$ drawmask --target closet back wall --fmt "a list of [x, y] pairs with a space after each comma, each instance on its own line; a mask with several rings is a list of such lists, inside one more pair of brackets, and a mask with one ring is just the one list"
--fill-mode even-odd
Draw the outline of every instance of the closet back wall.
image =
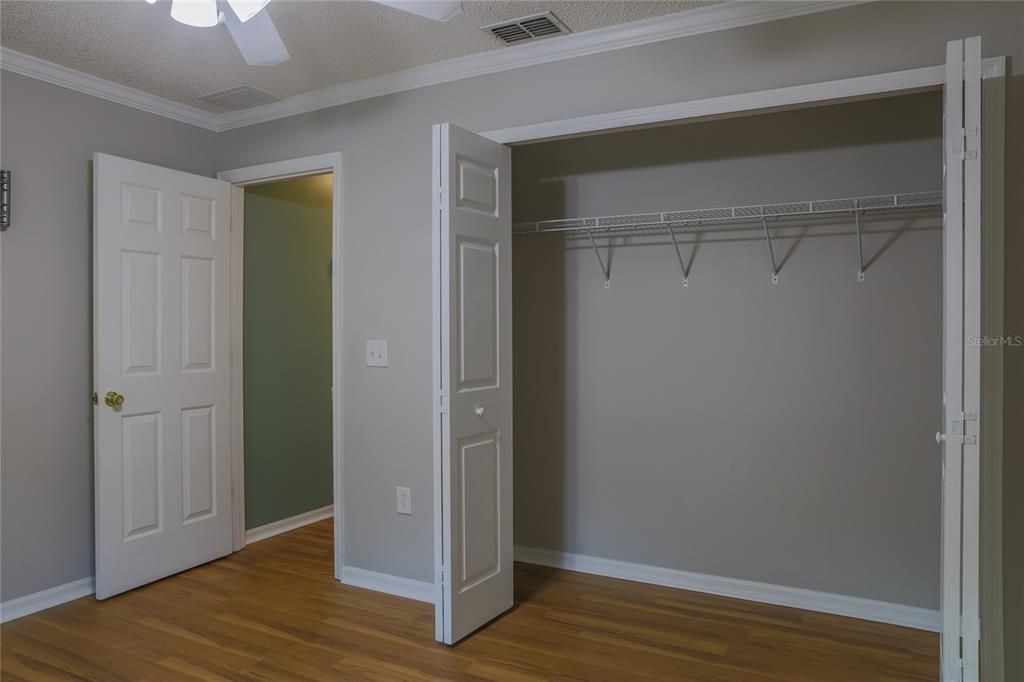
[[[941, 459], [933, 439], [941, 408], [941, 237], [938, 218], [864, 223], [890, 232], [865, 237], [866, 281], [857, 283], [857, 244], [850, 224], [843, 235], [778, 240], [780, 283], [771, 285], [766, 243], [755, 234], [709, 235], [696, 251], [687, 289], [670, 242], [613, 249], [608, 290], [590, 244], [545, 236], [516, 237], [514, 245], [516, 544], [938, 609]], [[522, 146], [513, 149], [513, 214], [516, 221], [938, 190], [942, 181], [940, 94], [926, 94]]]

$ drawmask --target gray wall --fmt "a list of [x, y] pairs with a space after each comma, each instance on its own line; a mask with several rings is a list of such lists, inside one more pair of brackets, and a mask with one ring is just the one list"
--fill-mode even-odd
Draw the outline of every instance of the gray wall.
[[[866, 282], [855, 281], [857, 249], [849, 220], [810, 223], [774, 244], [783, 265], [778, 286], [770, 284], [766, 246], [759, 230], [705, 235], [693, 259], [690, 286], [682, 289], [679, 263], [668, 238], [640, 239], [613, 248], [610, 290], [586, 241], [522, 236], [514, 242], [516, 544], [938, 609], [941, 463], [932, 435], [941, 420], [941, 217], [936, 209], [927, 215], [865, 222]], [[514, 221], [936, 190], [942, 185], [942, 93], [920, 95], [523, 146], [513, 152]]]
[[[345, 224], [345, 334], [346, 558], [352, 565], [422, 580], [432, 577], [429, 248], [430, 123], [448, 120], [471, 129], [485, 130], [544, 120], [936, 64], [943, 60], [946, 39], [982, 34], [987, 55], [1005, 54], [1015, 58], [1008, 129], [1019, 137], [1024, 103], [1019, 85], [1024, 46], [1021, 36], [1024, 8], [1020, 3], [875, 3], [839, 11], [617, 51], [411, 91], [210, 136], [162, 121], [152, 126], [180, 132], [166, 136], [138, 135], [134, 143], [124, 133], [131, 125], [110, 125], [109, 151], [197, 171], [214, 145], [219, 151], [218, 169], [339, 150], [346, 153]], [[22, 482], [45, 501], [8, 506], [6, 480], [3, 507], [17, 515], [4, 525], [4, 580], [24, 550], [44, 565], [58, 552], [65, 560], [3, 589], [5, 598], [89, 573], [88, 502], [91, 480], [88, 464], [88, 408], [68, 393], [61, 411], [50, 405], [51, 395], [65, 396], [63, 385], [13, 380], [10, 369], [55, 362], [13, 335], [6, 308], [9, 286], [4, 288], [4, 423], [32, 425], [13, 440], [4, 429], [3, 465], [23, 471]], [[80, 127], [81, 111], [111, 111], [112, 122], [157, 120], [100, 103], [65, 106], [82, 99], [65, 94], [42, 94], [31, 102], [10, 95], [17, 78], [4, 74], [4, 163], [8, 145], [24, 144], [27, 167], [47, 158], [46, 172], [61, 172], [66, 147], [96, 149], [98, 137]], [[76, 376], [88, 392], [87, 316], [74, 312], [87, 302], [87, 275], [62, 288], [49, 308], [24, 309], [39, 316], [74, 317], [79, 323], [60, 327], [58, 340], [67, 339], [64, 376]], [[87, 236], [73, 240], [60, 233], [32, 252], [4, 236], [4, 265], [21, 260], [40, 282], [52, 263], [89, 263]], [[367, 338], [390, 339], [391, 368], [371, 374], [362, 367], [362, 342]], [[1008, 408], [1024, 404], [1021, 354], [1008, 353]], [[395, 485], [414, 487], [414, 516], [398, 517], [393, 507]], [[50, 410], [46, 420], [7, 411], [15, 392], [26, 403]], [[1007, 431], [1007, 454], [1024, 452], [1024, 426], [1010, 418]], [[1006, 620], [1014, 628], [1016, 657], [1021, 661], [1024, 604]], [[1021, 224], [1020, 192], [1009, 191], [1008, 227]], [[1019, 297], [1007, 299], [1007, 318], [1020, 329], [1024, 318]], [[1020, 551], [1007, 554], [1008, 580], [1024, 574]], [[89, 188], [81, 169], [67, 183], [85, 198]], [[1019, 234], [1008, 240], [1007, 258], [1019, 262], [1021, 245]], [[1007, 524], [1006, 541], [1020, 543], [1024, 524]], [[79, 499], [83, 506], [52, 515], [70, 499]], [[1021, 159], [1009, 159], [1019, 188]], [[7, 540], [7, 527], [19, 526], [17, 543]], [[80, 210], [71, 202], [58, 210], [77, 216]], [[40, 196], [35, 204], [42, 211], [55, 210]], [[64, 103], [59, 110], [45, 111], [47, 101]], [[20, 281], [5, 267], [4, 282]], [[59, 140], [71, 130], [76, 137], [70, 144]], [[25, 92], [51, 88], [33, 83]], [[37, 123], [60, 117], [48, 127]], [[153, 152], [166, 147], [167, 158]]]
[[214, 133], [2, 71], [2, 165], [14, 170], [13, 225], [2, 237], [3, 388], [2, 437], [2, 546], [2, 599], [6, 600], [92, 575], [93, 568], [91, 313], [92, 254], [91, 155], [98, 151], [206, 175], [215, 172]]

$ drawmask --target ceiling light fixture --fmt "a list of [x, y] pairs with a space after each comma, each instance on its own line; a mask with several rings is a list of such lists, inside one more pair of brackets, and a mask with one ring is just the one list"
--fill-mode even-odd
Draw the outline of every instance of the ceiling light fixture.
[[[223, 22], [247, 64], [254, 66], [272, 66], [289, 59], [289, 53], [268, 12], [264, 11], [271, 0], [171, 0], [171, 17], [179, 22], [194, 27], [215, 27]], [[447, 21], [462, 12], [462, 0], [372, 0], [398, 10], [436, 21]], [[231, 10], [222, 12], [218, 10], [218, 3], [227, 4]], [[150, 4], [155, 4], [157, 0], [145, 0]]]
[[181, 23], [195, 27], [209, 27], [216, 26], [219, 22], [216, 0], [172, 0], [170, 16]]

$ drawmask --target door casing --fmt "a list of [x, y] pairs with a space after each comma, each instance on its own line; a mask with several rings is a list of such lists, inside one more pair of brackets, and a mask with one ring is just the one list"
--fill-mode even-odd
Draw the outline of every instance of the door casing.
[[231, 271], [230, 276], [231, 308], [231, 394], [232, 416], [231, 434], [233, 550], [238, 551], [246, 545], [244, 481], [243, 350], [243, 298], [244, 192], [245, 186], [329, 172], [333, 174], [332, 199], [332, 293], [332, 449], [333, 471], [334, 559], [334, 575], [340, 582], [344, 565], [344, 516], [343, 483], [344, 444], [343, 431], [343, 276], [343, 153], [335, 152], [239, 168], [220, 172], [217, 177], [232, 184], [231, 220]]

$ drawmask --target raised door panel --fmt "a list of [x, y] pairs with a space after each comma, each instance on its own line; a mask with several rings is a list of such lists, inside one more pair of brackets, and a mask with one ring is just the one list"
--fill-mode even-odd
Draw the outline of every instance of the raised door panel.
[[215, 221], [216, 217], [215, 200], [211, 198], [193, 196], [185, 194], [181, 198], [181, 209], [182, 229], [183, 233], [204, 236], [210, 238], [215, 238]]
[[500, 449], [496, 433], [487, 433], [461, 442], [459, 447], [458, 470], [456, 477], [459, 487], [457, 495], [460, 502], [457, 523], [461, 526], [459, 535], [460, 545], [459, 551], [460, 563], [455, 589], [462, 591], [468, 590], [497, 573], [501, 567], [500, 542]]
[[122, 225], [127, 228], [148, 231], [160, 231], [162, 224], [162, 193], [160, 189], [127, 183], [121, 183], [121, 215]]
[[215, 296], [215, 261], [207, 258], [183, 257], [181, 261], [181, 342], [182, 368], [187, 371], [204, 370], [213, 369], [214, 348], [215, 312], [214, 304]]
[[191, 523], [216, 514], [216, 469], [214, 461], [215, 406], [203, 406], [182, 410], [182, 451], [183, 523]]
[[457, 182], [455, 200], [455, 206], [460, 209], [465, 209], [492, 216], [499, 216], [499, 183], [499, 172], [498, 168], [477, 160], [458, 155], [456, 159], [457, 172], [456, 177]]
[[498, 285], [498, 243], [459, 237], [457, 250], [458, 266], [458, 286], [457, 323], [459, 334], [457, 348], [459, 372], [458, 390], [464, 390], [497, 387], [499, 374], [498, 357], [498, 341], [500, 334], [497, 310], [499, 297]]
[[121, 255], [121, 331], [122, 372], [126, 375], [137, 374], [156, 374], [160, 372], [161, 352], [161, 255], [153, 253], [123, 251]]
[[163, 529], [162, 459], [162, 444], [161, 421], [159, 412], [122, 416], [122, 425], [123, 515], [124, 539], [130, 541], [159, 532]]

